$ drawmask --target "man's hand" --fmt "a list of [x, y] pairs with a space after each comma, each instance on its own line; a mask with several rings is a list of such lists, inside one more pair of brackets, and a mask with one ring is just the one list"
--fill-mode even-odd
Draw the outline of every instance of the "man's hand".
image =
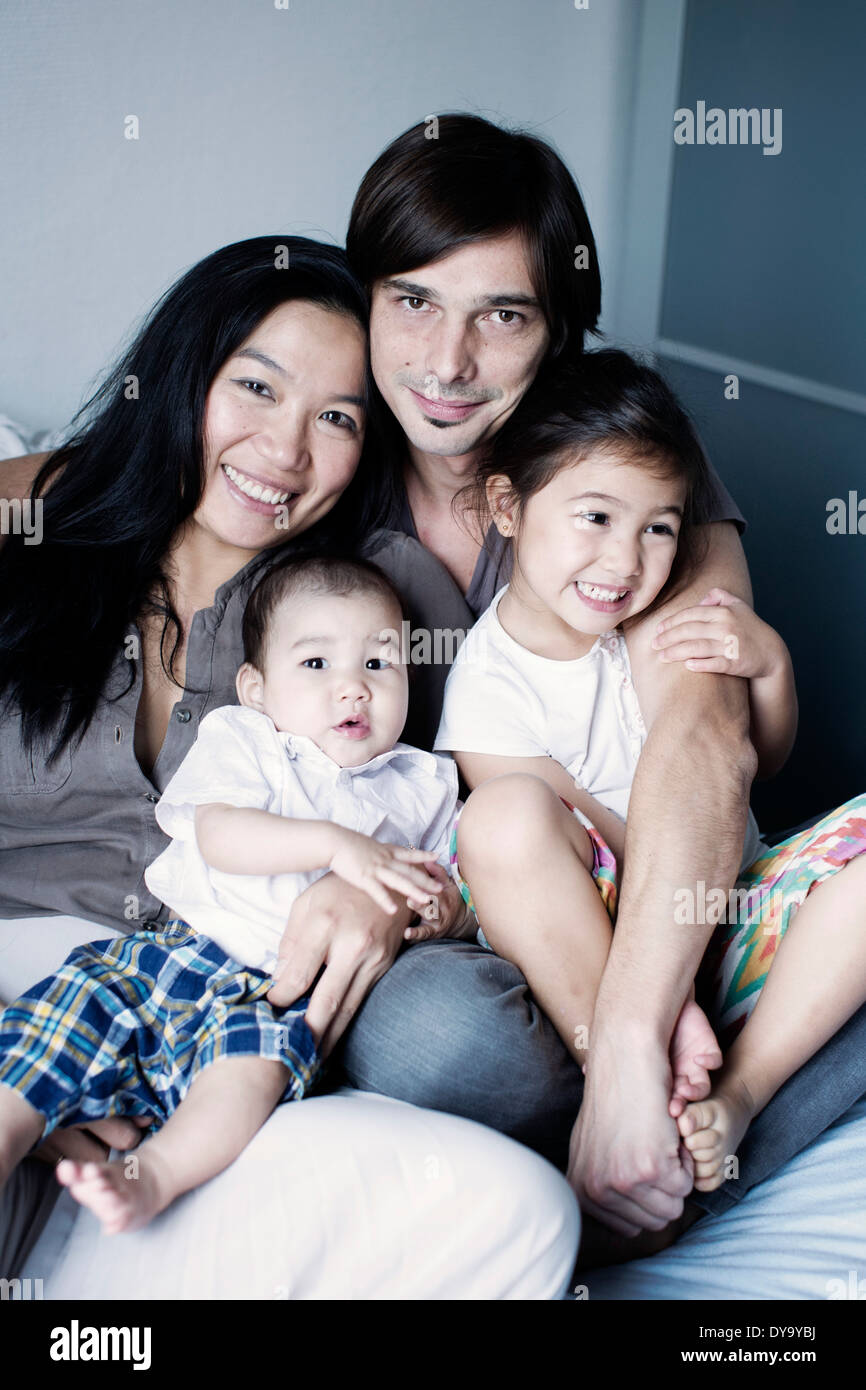
[[386, 973], [401, 947], [404, 931], [414, 913], [407, 905], [390, 915], [376, 906], [365, 892], [346, 883], [330, 872], [309, 886], [294, 902], [280, 948], [276, 982], [266, 996], [274, 1006], [286, 1006], [309, 991], [321, 969], [325, 967], [313, 990], [305, 1018], [325, 1058], [329, 1054], [375, 983]]
[[143, 1129], [150, 1125], [148, 1117], [137, 1117], [131, 1120], [116, 1117], [80, 1126], [53, 1130], [46, 1140], [35, 1150], [33, 1156], [55, 1166], [63, 1157], [82, 1162], [89, 1161], [104, 1162], [110, 1150], [128, 1150], [137, 1146], [141, 1139]]
[[644, 1229], [658, 1231], [681, 1215], [685, 1198], [693, 1187], [693, 1159], [681, 1143], [676, 1123], [668, 1113], [672, 1080], [670, 1066], [663, 1050], [634, 1035], [633, 1043], [624, 1047], [622, 1038], [616, 1052], [597, 1037], [593, 1039], [583, 1101], [571, 1137], [568, 1177], [583, 1210], [611, 1229], [631, 1238]]

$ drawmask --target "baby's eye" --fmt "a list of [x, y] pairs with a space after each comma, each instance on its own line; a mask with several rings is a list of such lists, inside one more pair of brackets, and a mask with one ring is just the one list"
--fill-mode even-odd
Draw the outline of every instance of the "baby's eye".
[[365, 662], [366, 669], [377, 671], [390, 668], [391, 662], [383, 658], [371, 658]]
[[305, 659], [302, 664], [305, 668], [313, 670], [323, 670], [327, 668], [327, 663], [326, 659], [319, 657]]

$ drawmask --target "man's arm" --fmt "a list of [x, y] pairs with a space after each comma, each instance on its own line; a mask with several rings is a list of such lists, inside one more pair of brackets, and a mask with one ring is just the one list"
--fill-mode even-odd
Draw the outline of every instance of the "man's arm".
[[[692, 1173], [667, 1110], [671, 1081], [667, 1052], [673, 1029], [714, 924], [679, 925], [673, 920], [677, 893], [704, 885], [729, 890], [740, 868], [749, 790], [757, 761], [749, 736], [748, 688], [743, 679], [692, 672], [677, 663], [663, 663], [650, 643], [666, 611], [661, 608], [629, 629], [627, 640], [637, 692], [649, 732], [632, 787], [626, 834], [626, 867], [612, 949], [599, 991], [583, 1104], [573, 1138], [570, 1175], [587, 1210], [628, 1236], [645, 1227], [657, 1229], [680, 1214]], [[712, 524], [709, 550], [696, 579], [669, 604], [670, 612], [697, 602], [710, 588], [720, 587], [750, 602], [751, 588], [742, 548], [732, 524]]]

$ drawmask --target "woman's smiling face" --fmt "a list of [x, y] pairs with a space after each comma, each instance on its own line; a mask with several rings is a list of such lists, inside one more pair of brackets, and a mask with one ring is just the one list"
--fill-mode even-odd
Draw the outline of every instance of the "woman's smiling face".
[[265, 317], [216, 374], [208, 392], [204, 416], [205, 487], [193, 520], [222, 542], [255, 554], [309, 528], [330, 510], [353, 476], [361, 454], [365, 424], [364, 390], [366, 347], [364, 331], [355, 319], [302, 299], [284, 303]]

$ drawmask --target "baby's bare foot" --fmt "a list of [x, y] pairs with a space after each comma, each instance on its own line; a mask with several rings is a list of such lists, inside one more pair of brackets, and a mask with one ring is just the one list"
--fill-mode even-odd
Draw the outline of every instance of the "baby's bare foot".
[[81, 1163], [66, 1159], [57, 1165], [56, 1174], [58, 1181], [69, 1188], [76, 1200], [91, 1210], [99, 1219], [106, 1235], [139, 1229], [148, 1223], [166, 1204], [152, 1166], [128, 1159], [103, 1163], [93, 1162]]
[[735, 1154], [755, 1113], [755, 1108], [745, 1084], [729, 1081], [719, 1087], [708, 1099], [688, 1104], [677, 1122], [682, 1141], [693, 1157], [695, 1164], [695, 1189], [704, 1192], [714, 1191], [726, 1180], [725, 1165]]
[[684, 1004], [674, 1029], [670, 1047], [670, 1058], [673, 1077], [673, 1086], [669, 1109], [671, 1116], [677, 1120], [689, 1102], [705, 1099], [710, 1093], [709, 1070], [720, 1066], [723, 1059], [715, 1034], [704, 1012], [696, 1002], [690, 999]]

